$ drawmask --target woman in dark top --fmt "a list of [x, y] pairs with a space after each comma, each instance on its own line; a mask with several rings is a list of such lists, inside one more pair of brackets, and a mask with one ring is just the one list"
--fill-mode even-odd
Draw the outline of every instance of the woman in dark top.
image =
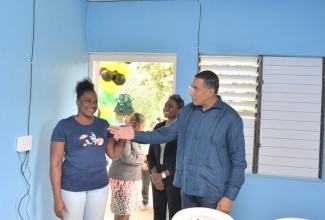
[[[166, 220], [167, 203], [168, 204], [169, 218], [170, 220], [181, 208], [181, 200], [180, 189], [173, 186], [173, 182], [174, 178], [176, 163], [177, 140], [166, 143], [158, 144], [151, 144], [149, 148], [148, 159], [149, 167], [151, 172], [152, 188], [153, 202], [154, 216], [154, 220]], [[163, 126], [167, 126], [175, 120], [178, 112], [184, 105], [183, 99], [179, 95], [175, 94], [170, 96], [163, 109], [164, 116], [167, 120], [157, 124], [154, 129], [156, 129]]]

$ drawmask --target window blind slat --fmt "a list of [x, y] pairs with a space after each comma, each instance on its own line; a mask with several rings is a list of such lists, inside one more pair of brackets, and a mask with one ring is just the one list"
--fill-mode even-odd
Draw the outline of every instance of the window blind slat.
[[223, 100], [231, 101], [229, 100], [235, 101], [239, 101], [243, 100], [254, 101], [256, 100], [256, 94], [239, 93], [219, 93], [219, 96], [220, 94]]
[[[246, 144], [245, 149], [249, 151], [247, 152], [252, 152], [253, 148], [253, 144]], [[245, 153], [247, 154], [251, 154], [252, 156], [252, 153]]]
[[261, 139], [261, 146], [268, 147], [286, 148], [288, 149], [292, 148], [293, 149], [304, 149], [315, 150], [319, 150], [319, 141], [317, 140], [308, 140], [288, 139], [283, 139], [275, 138], [263, 137], [265, 138]]
[[246, 118], [250, 119], [254, 119], [255, 118], [255, 114], [257, 113], [249, 112], [238, 112], [240, 116], [244, 119]]
[[253, 74], [257, 75], [257, 71], [258, 67], [256, 66], [223, 66], [211, 65], [213, 66], [202, 65], [201, 68], [201, 70], [210, 70], [216, 73], [217, 75], [222, 74], [242, 75]]
[[260, 156], [263, 162], [264, 163], [260, 165], [270, 165], [281, 166], [294, 167], [309, 168], [318, 169], [319, 163], [318, 165], [318, 160], [313, 160], [302, 158], [294, 158], [288, 157], [282, 158], [277, 156], [275, 157], [270, 157]]
[[296, 121], [315, 122], [319, 122], [320, 120], [320, 115], [317, 116], [317, 118], [315, 113], [299, 112], [286, 112], [274, 111], [270, 111], [262, 110], [263, 120], [273, 120], [276, 125], [277, 121], [277, 120], [288, 121], [286, 122], [290, 123], [290, 121]]
[[251, 154], [246, 154], [246, 159], [247, 163], [252, 163], [253, 159], [253, 155]]
[[314, 178], [318, 176], [318, 169], [305, 168], [295, 167], [277, 166], [263, 165], [259, 165], [259, 174], [269, 175], [282, 176], [293, 177], [310, 178]]
[[282, 74], [284, 75], [273, 75], [269, 74], [267, 75], [266, 76], [267, 72], [263, 72], [263, 80], [265, 84], [287, 84], [310, 85], [322, 85], [322, 78], [319, 76], [293, 76]]
[[256, 92], [256, 84], [221, 84], [219, 87], [219, 92], [233, 91], [250, 92]]
[[244, 83], [256, 84], [257, 77], [255, 76], [251, 76], [233, 75], [225, 75], [219, 74], [218, 77], [219, 77], [220, 85], [224, 84], [239, 83], [237, 82]]
[[319, 140], [320, 138], [320, 132], [318, 131], [312, 131], [304, 130], [306, 131], [293, 130], [289, 130], [271, 129], [267, 129], [261, 128], [261, 138], [265, 137], [289, 139], [296, 139], [315, 140]]
[[306, 105], [306, 102], [293, 103], [274, 101], [266, 101], [264, 100], [262, 108], [262, 110], [269, 111], [274, 111], [293, 112], [300, 112], [317, 113], [319, 116], [321, 113], [321, 111], [319, 103], [308, 103], [308, 105]]
[[[248, 134], [245, 134], [245, 144], [248, 145], [253, 145], [254, 141], [254, 135], [249, 135], [248, 137]], [[246, 152], [246, 154], [251, 153], [253, 152]]]
[[306, 121], [308, 122], [294, 121], [290, 121], [290, 123], [289, 123], [286, 121], [277, 121], [277, 123], [272, 122], [274, 121], [268, 120], [263, 120], [261, 123], [261, 129], [280, 129], [283, 131], [281, 132], [286, 132], [286, 130], [298, 130], [303, 131], [307, 130], [312, 131], [319, 132], [320, 126], [320, 122], [312, 122]]
[[255, 127], [255, 120], [249, 119], [243, 119], [243, 121], [244, 127], [248, 127], [253, 128]]
[[308, 103], [318, 103], [320, 106], [321, 102], [321, 94], [302, 94], [296, 95], [298, 94], [282, 93], [269, 93], [265, 92], [267, 93], [263, 93], [262, 100], [265, 101], [275, 101], [282, 102], [303, 103], [301, 102]]
[[200, 58], [200, 65], [207, 65], [205, 64], [213, 65], [217, 65], [215, 64], [222, 65], [248, 65], [252, 66], [257, 65], [258, 59], [258, 57], [247, 57], [229, 56], [207, 56], [201, 55]]
[[228, 104], [232, 107], [237, 110], [242, 109], [248, 110], [252, 110], [252, 111], [256, 109], [256, 104], [254, 103], [237, 102], [228, 102]]
[[322, 86], [320, 85], [312, 85], [314, 86], [298, 84], [297, 85], [291, 84], [278, 84], [275, 86], [272, 84], [263, 84], [263, 92], [272, 93], [284, 93], [303, 94], [321, 94], [322, 92]]
[[[318, 160], [319, 158], [319, 154], [317, 150], [301, 149], [291, 149], [285, 148], [271, 147], [267, 147], [261, 146], [260, 153], [261, 156], [264, 156], [264, 159], [268, 157], [265, 156], [275, 157], [290, 158], [301, 158], [314, 160]], [[262, 160], [261, 159], [260, 164], [264, 164], [264, 161]]]
[[308, 76], [319, 76], [319, 72], [322, 71], [322, 66], [307, 66], [303, 67], [299, 66], [263, 66], [263, 72], [268, 73], [270, 73], [274, 75], [286, 75], [292, 77], [302, 76], [306, 76], [306, 73], [308, 73]]
[[318, 58], [312, 58], [294, 57], [272, 57], [267, 56], [263, 57], [263, 67], [271, 65], [272, 66], [322, 66], [322, 59]]
[[252, 168], [253, 166], [251, 162], [250, 164], [246, 158], [247, 162], [247, 168], [245, 169], [245, 173], [252, 173]]

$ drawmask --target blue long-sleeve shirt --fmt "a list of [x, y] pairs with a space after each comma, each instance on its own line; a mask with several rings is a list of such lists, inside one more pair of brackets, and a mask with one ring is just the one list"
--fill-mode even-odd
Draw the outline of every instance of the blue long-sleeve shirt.
[[234, 200], [244, 182], [245, 177], [244, 172], [247, 166], [245, 158], [245, 145], [242, 120], [238, 113], [218, 96], [218, 101], [209, 109], [203, 112], [202, 107], [191, 103], [184, 106], [178, 114], [176, 120], [167, 127], [162, 127], [151, 132], [135, 132], [135, 137], [134, 141], [146, 143], [165, 143], [173, 140], [178, 139], [178, 146], [176, 162], [176, 172], [174, 180], [174, 185], [182, 189], [186, 194], [220, 200], [223, 196]]

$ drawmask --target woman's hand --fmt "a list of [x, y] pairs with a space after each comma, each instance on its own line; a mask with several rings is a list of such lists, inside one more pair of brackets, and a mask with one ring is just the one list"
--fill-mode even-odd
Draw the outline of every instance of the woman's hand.
[[54, 210], [57, 217], [63, 220], [64, 220], [63, 213], [63, 211], [67, 213], [68, 213], [68, 211], [65, 205], [63, 200], [61, 199], [59, 200], [55, 200], [54, 205]]
[[142, 170], [144, 171], [148, 171], [148, 169], [149, 169], [147, 164], [145, 162], [142, 166]]

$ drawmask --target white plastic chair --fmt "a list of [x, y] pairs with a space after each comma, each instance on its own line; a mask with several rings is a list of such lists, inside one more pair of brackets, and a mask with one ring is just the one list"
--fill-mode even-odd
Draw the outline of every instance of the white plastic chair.
[[172, 219], [173, 220], [234, 220], [232, 217], [227, 214], [217, 210], [208, 208], [199, 207], [195, 207], [193, 208], [189, 208], [181, 210], [174, 215]]

